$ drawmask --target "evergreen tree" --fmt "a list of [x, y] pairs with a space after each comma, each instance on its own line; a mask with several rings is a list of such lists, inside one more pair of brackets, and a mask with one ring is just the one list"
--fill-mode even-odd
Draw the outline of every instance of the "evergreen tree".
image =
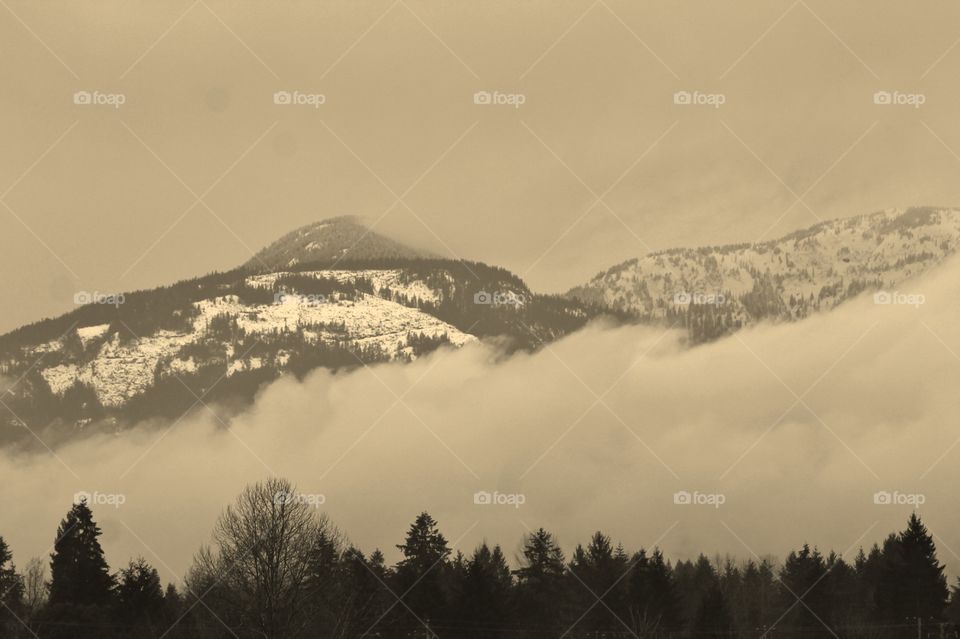
[[17, 631], [20, 624], [18, 618], [23, 608], [24, 582], [12, 563], [12, 554], [4, 539], [0, 536], [0, 604], [0, 636], [16, 636], [12, 633]]
[[823, 557], [817, 549], [812, 549], [805, 543], [799, 551], [791, 551], [780, 572], [779, 606], [783, 617], [777, 628], [801, 636], [831, 635], [831, 631], [824, 625], [830, 617], [831, 610], [826, 581], [827, 567]]
[[163, 617], [164, 625], [169, 627], [179, 619], [183, 613], [183, 599], [174, 584], [168, 583], [163, 595]]
[[874, 619], [879, 617], [876, 610], [875, 596], [876, 586], [879, 580], [879, 575], [882, 569], [882, 552], [878, 545], [874, 544], [869, 553], [865, 553], [861, 549], [854, 563], [854, 567], [857, 583], [857, 597], [856, 606], [859, 612], [859, 619]]
[[7, 544], [4, 539], [0, 536], [0, 600], [10, 608], [16, 608], [20, 606], [24, 595], [24, 585], [22, 577], [18, 574], [15, 567], [12, 562], [12, 555]]
[[518, 609], [522, 623], [530, 628], [533, 635], [539, 636], [535, 629], [556, 627], [563, 623], [563, 615], [565, 611], [564, 592], [564, 578], [565, 568], [563, 552], [551, 534], [542, 528], [526, 536], [522, 550], [521, 567], [514, 572], [518, 579], [517, 590]]
[[576, 611], [584, 615], [575, 628], [583, 631], [595, 631], [621, 628], [627, 613], [625, 606], [625, 580], [623, 579], [627, 566], [622, 557], [617, 557], [611, 539], [598, 530], [592, 537], [586, 549], [578, 545], [570, 564], [568, 579], [568, 591], [572, 593], [571, 602]]
[[942, 620], [948, 596], [944, 567], [938, 560], [934, 540], [915, 512], [910, 516], [906, 529], [897, 535], [889, 537], [884, 545], [875, 596], [875, 600], [880, 616], [892, 623], [902, 623], [920, 618], [923, 622]]
[[117, 589], [117, 598], [122, 616], [131, 622], [148, 625], [160, 622], [163, 618], [164, 608], [164, 597], [158, 572], [140, 556], [135, 561], [131, 561], [126, 568], [121, 569]]
[[[448, 558], [451, 551], [444, 536], [439, 532], [436, 521], [427, 513], [423, 511], [415, 520], [409, 529], [404, 543], [397, 546], [404, 558], [397, 565], [396, 580], [406, 606], [397, 606], [408, 625], [415, 627], [420, 624], [420, 620], [427, 622], [442, 617], [446, 610], [448, 599]], [[409, 611], [421, 619], [410, 619]]]
[[829, 617], [824, 619], [832, 628], [839, 627], [854, 626], [866, 621], [860, 612], [859, 584], [855, 568], [848, 564], [837, 553], [831, 552], [825, 561], [827, 573], [824, 582], [824, 590], [826, 598], [829, 603]]
[[628, 617], [635, 633], [641, 636], [664, 636], [680, 631], [681, 622], [675, 585], [669, 568], [665, 562], [662, 554], [657, 548], [651, 557], [647, 557], [645, 550], [641, 549], [634, 557], [627, 586], [628, 590], [627, 601]]
[[726, 600], [718, 582], [714, 583], [702, 598], [692, 626], [692, 634], [697, 635], [711, 635], [716, 636], [733, 635], [733, 624]]
[[72, 507], [60, 524], [51, 557], [51, 580], [49, 600], [51, 605], [66, 604], [101, 606], [110, 603], [114, 585], [98, 539], [102, 532], [93, 519], [92, 513], [84, 499]]
[[703, 600], [712, 588], [718, 587], [718, 575], [707, 557], [701, 554], [695, 563], [688, 561], [678, 563], [674, 571], [674, 575], [680, 602], [682, 618], [689, 624], [693, 624], [702, 606]]
[[458, 603], [456, 607], [458, 625], [463, 624], [466, 628], [463, 633], [471, 636], [482, 637], [496, 636], [496, 632], [488, 629], [492, 626], [501, 626], [510, 622], [512, 614], [511, 601], [513, 578], [505, 558], [499, 546], [491, 550], [485, 541], [477, 547], [466, 564], [458, 596]]
[[764, 633], [781, 616], [775, 605], [777, 594], [777, 585], [775, 579], [773, 566], [768, 560], [763, 560], [758, 564], [750, 560], [743, 571], [741, 600], [740, 605], [742, 609], [740, 620], [740, 630], [745, 633], [756, 632]]

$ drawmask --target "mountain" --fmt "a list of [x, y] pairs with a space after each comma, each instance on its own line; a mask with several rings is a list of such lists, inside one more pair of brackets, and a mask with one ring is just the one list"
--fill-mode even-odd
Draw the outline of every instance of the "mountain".
[[891, 290], [935, 266], [957, 250], [960, 239], [960, 213], [957, 209], [922, 207], [886, 210], [867, 215], [824, 222], [771, 241], [713, 247], [670, 249], [618, 264], [565, 294], [568, 298], [616, 309], [642, 320], [687, 327], [693, 342], [713, 339], [760, 320], [797, 320], [816, 312], [828, 310], [865, 291]]
[[603, 313], [622, 320], [686, 327], [693, 343], [715, 339], [757, 321], [793, 321], [829, 309], [862, 292], [909, 287], [908, 280], [941, 263], [960, 244], [960, 210], [912, 207], [826, 222], [769, 242], [663, 251], [617, 265], [563, 296], [536, 295], [510, 271], [481, 263], [431, 257], [367, 230], [355, 218], [337, 218], [298, 229], [268, 246], [246, 265], [161, 287], [95, 299], [60, 317], [36, 322], [0, 336], [0, 374], [13, 386], [0, 397], [0, 444], [35, 442], [34, 433], [48, 444], [82, 431], [119, 430], [134, 422], [156, 418], [172, 420], [217, 401], [229, 414], [250, 404], [261, 386], [286, 373], [300, 377], [317, 368], [349, 369], [378, 362], [415, 359], [440, 347], [460, 347], [483, 338], [501, 338], [508, 349], [533, 349], [576, 330]]
[[247, 269], [259, 271], [270, 271], [294, 267], [298, 264], [349, 260], [404, 259], [433, 258], [437, 256], [424, 251], [415, 250], [371, 230], [359, 218], [352, 216], [341, 216], [307, 225], [290, 232], [260, 251], [244, 265]]
[[0, 336], [0, 375], [14, 384], [0, 399], [0, 443], [33, 442], [33, 432], [49, 443], [83, 430], [119, 429], [136, 421], [154, 418], [176, 419], [213, 401], [238, 411], [252, 400], [261, 385], [287, 373], [301, 377], [316, 368], [347, 369], [382, 361], [414, 359], [442, 346], [459, 347], [485, 337], [504, 337], [509, 349], [534, 349], [582, 326], [601, 311], [574, 300], [533, 294], [520, 278], [503, 269], [479, 263], [428, 257], [372, 232], [364, 235], [355, 219], [338, 218], [299, 229], [261, 251], [260, 257], [238, 268], [152, 289], [98, 298], [62, 316], [34, 323]]

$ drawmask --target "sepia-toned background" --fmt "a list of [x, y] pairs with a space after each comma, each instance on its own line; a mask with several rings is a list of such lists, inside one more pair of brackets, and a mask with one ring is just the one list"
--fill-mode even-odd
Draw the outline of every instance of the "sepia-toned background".
[[[655, 249], [768, 239], [816, 221], [897, 206], [957, 203], [960, 138], [957, 128], [960, 6], [950, 3], [780, 1], [716, 2], [533, 1], [439, 2], [408, 0], [285, 3], [282, 12], [268, 4], [247, 1], [40, 3], [5, 0], [0, 10], [0, 123], [1, 267], [18, 275], [0, 280], [1, 330], [70, 309], [77, 289], [109, 291], [149, 287], [245, 262], [253, 251], [299, 225], [334, 215], [357, 214], [377, 222], [377, 229], [440, 254], [479, 259], [513, 269], [538, 291], [562, 292], [618, 261]], [[876, 91], [924, 94], [922, 107], [874, 104]], [[476, 105], [472, 95], [479, 90], [524, 95], [523, 105]], [[277, 90], [325, 96], [320, 107], [273, 104]], [[73, 104], [76, 91], [124, 95], [121, 107]], [[724, 95], [723, 106], [674, 104], [676, 91]]]
[[[265, 3], [242, 1], [47, 3], [0, 1], [0, 332], [72, 309], [75, 291], [126, 291], [157, 286], [246, 262], [253, 252], [300, 225], [337, 215], [361, 215], [386, 235], [445, 256], [474, 259], [512, 269], [538, 292], [564, 292], [613, 264], [657, 249], [768, 240], [823, 220], [894, 207], [960, 204], [960, 89], [960, 5], [944, 2], [828, 2], [823, 0], [708, 2], [589, 0], [442, 2], [411, 0]], [[226, 436], [207, 414], [192, 415], [161, 441], [147, 428], [118, 439], [74, 442], [56, 455], [3, 458], [0, 493], [18, 559], [47, 553], [56, 525], [76, 487], [126, 494], [123, 514], [98, 509], [107, 553], [118, 560], [145, 553], [171, 581], [183, 573], [219, 511], [248, 482], [277, 473], [325, 495], [330, 514], [363, 548], [390, 547], [416, 512], [428, 508], [466, 549], [487, 537], [509, 544], [539, 524], [557, 529], [566, 549], [600, 526], [634, 548], [659, 543], [672, 558], [702, 552], [779, 556], [805, 540], [841, 551], [875, 542], [900, 525], [909, 509], [878, 509], [871, 498], [877, 491], [924, 491], [942, 558], [956, 575], [960, 545], [956, 516], [953, 397], [959, 378], [956, 280], [948, 272], [928, 281], [922, 327], [907, 308], [892, 316], [865, 301], [801, 324], [760, 329], [691, 351], [649, 328], [593, 326], [550, 351], [517, 355], [504, 365], [492, 347], [438, 354], [428, 361], [276, 383]], [[475, 528], [470, 493], [494, 489], [525, 493], [524, 512], [497, 512]], [[680, 525], [671, 495], [683, 490], [726, 494], [724, 512], [689, 509]], [[410, 412], [393, 411], [362, 444], [356, 438], [395, 404], [384, 384], [399, 393], [412, 389]], [[284, 104], [278, 95], [305, 96], [306, 104]], [[77, 104], [78, 91], [105, 103]]]

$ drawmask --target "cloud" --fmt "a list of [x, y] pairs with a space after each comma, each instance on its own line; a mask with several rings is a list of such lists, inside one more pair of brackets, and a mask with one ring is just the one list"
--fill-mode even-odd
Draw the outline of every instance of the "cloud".
[[[781, 556], [804, 542], [852, 553], [903, 526], [910, 504], [875, 505], [874, 492], [924, 496], [920, 511], [938, 540], [941, 559], [957, 573], [960, 530], [953, 487], [957, 485], [956, 389], [960, 386], [960, 284], [957, 260], [900, 290], [925, 295], [923, 306], [876, 305], [868, 294], [830, 313], [798, 323], [760, 326], [712, 344], [686, 349], [677, 331], [596, 324], [537, 353], [506, 357], [492, 344], [442, 351], [409, 365], [391, 364], [348, 372], [316, 371], [302, 382], [285, 378], [264, 389], [251, 410], [235, 418], [228, 433], [210, 411], [201, 411], [173, 424], [78, 441], [49, 454], [0, 458], [0, 502], [5, 536], [21, 565], [31, 556], [48, 554], [58, 524], [76, 491], [125, 496], [122, 506], [94, 505], [112, 568], [139, 554], [160, 567], [166, 579], [179, 579], [219, 513], [247, 483], [276, 473], [294, 480], [302, 492], [324, 496], [323, 509], [364, 550], [382, 547], [391, 561], [410, 521], [423, 509], [437, 517], [446, 536], [466, 552], [482, 539], [502, 543], [510, 556], [528, 528], [546, 527], [557, 534], [567, 551], [599, 528], [631, 549], [658, 543], [672, 559], [687, 558], [699, 552]], [[524, 504], [477, 505], [472, 496], [478, 491], [525, 495]], [[722, 506], [674, 504], [677, 491], [724, 496]]]

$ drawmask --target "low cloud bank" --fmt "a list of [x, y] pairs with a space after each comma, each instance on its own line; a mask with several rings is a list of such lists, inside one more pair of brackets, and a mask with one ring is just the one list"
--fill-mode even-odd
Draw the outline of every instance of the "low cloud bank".
[[960, 511], [958, 504], [957, 389], [960, 385], [960, 263], [954, 262], [901, 290], [924, 295], [923, 305], [876, 304], [869, 294], [830, 313], [795, 324], [757, 327], [709, 345], [684, 350], [679, 332], [596, 324], [537, 353], [504, 358], [493, 344], [442, 351], [409, 365], [391, 364], [339, 374], [317, 371], [302, 382], [283, 378], [264, 390], [251, 410], [233, 419], [229, 431], [206, 409], [164, 428], [146, 428], [75, 442], [49, 454], [0, 458], [1, 535], [10, 543], [18, 563], [50, 552], [57, 526], [77, 492], [89, 492], [112, 569], [139, 554], [158, 566], [166, 580], [179, 581], [222, 508], [247, 484], [275, 473], [290, 479], [364, 550], [381, 547], [391, 561], [410, 521], [423, 509], [435, 515], [448, 539], [466, 552], [483, 539], [503, 544], [510, 556], [528, 529], [543, 526], [556, 533], [567, 551], [599, 528], [631, 549], [658, 543], [673, 560], [705, 553], [782, 556], [804, 542], [852, 553], [901, 527], [915, 505], [938, 540], [940, 557], [955, 575], [960, 567]]

